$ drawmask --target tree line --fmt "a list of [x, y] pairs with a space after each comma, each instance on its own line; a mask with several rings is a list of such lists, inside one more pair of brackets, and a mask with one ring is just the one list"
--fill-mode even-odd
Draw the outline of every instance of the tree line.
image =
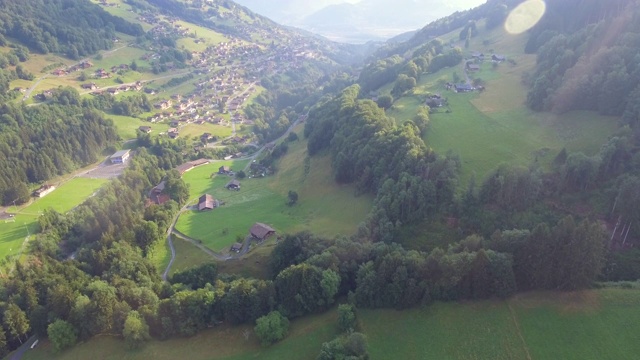
[[427, 147], [422, 138], [422, 131], [426, 129], [425, 116], [428, 123], [428, 113], [415, 118], [418, 123], [411, 121], [397, 126], [374, 101], [359, 98], [360, 86], [354, 85], [347, 88], [338, 96], [324, 100], [311, 110], [305, 128], [305, 135], [308, 139], [308, 152], [311, 157], [325, 150], [331, 154], [334, 177], [338, 183], [355, 183], [358, 192], [375, 194], [376, 198], [369, 217], [359, 229], [373, 240], [392, 240], [396, 229], [402, 225], [421, 221], [436, 214], [450, 204], [454, 197], [460, 163], [455, 155], [440, 156]]

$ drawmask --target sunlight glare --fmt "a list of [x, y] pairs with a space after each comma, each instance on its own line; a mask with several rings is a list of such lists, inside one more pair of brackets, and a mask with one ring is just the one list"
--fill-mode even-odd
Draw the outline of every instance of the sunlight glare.
[[530, 29], [538, 23], [544, 14], [547, 6], [543, 0], [526, 0], [511, 11], [505, 22], [505, 30], [511, 34], [520, 34]]

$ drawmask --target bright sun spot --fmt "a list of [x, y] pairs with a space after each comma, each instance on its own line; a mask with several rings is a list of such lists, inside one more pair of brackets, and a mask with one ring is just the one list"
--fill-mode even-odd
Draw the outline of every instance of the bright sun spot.
[[537, 24], [544, 14], [547, 6], [543, 0], [526, 0], [511, 11], [505, 23], [505, 28], [508, 33], [515, 34], [520, 34], [530, 29]]

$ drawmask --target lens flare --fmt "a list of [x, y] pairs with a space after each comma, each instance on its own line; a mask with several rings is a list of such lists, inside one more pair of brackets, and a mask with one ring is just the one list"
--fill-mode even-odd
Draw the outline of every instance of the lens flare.
[[530, 29], [538, 23], [544, 14], [547, 6], [543, 0], [526, 0], [511, 11], [505, 22], [505, 30], [511, 34], [520, 34]]

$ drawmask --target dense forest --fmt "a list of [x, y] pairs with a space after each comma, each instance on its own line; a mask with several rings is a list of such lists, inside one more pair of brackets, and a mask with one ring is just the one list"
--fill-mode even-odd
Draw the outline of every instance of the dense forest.
[[144, 33], [140, 25], [130, 23], [123, 19], [109, 14], [99, 6], [88, 1], [78, 0], [27, 0], [18, 2], [10, 0], [1, 0], [0, 5], [0, 40], [5, 41], [5, 37], [16, 39], [35, 51], [45, 54], [51, 52], [63, 53], [73, 59], [92, 54], [99, 50], [110, 49], [116, 36], [116, 32], [137, 36]]
[[68, 97], [63, 90], [55, 90], [51, 104], [31, 107], [7, 104], [0, 107], [0, 155], [0, 170], [3, 175], [0, 179], [0, 194], [3, 204], [22, 203], [30, 198], [29, 184], [40, 184], [56, 176], [65, 174], [77, 168], [95, 162], [105, 149], [117, 140], [117, 135], [113, 124], [91, 108], [82, 105], [77, 97]]
[[[626, 13], [622, 16], [610, 17], [603, 15], [604, 19], [570, 33], [555, 30], [551, 27], [532, 38], [537, 46], [537, 70], [530, 78], [531, 86], [527, 101], [529, 106], [535, 110], [549, 110], [560, 112], [579, 109], [596, 111], [602, 114], [619, 116], [634, 109], [639, 91], [640, 71], [639, 63], [640, 55], [640, 27], [637, 22], [640, 17], [640, 8], [636, 3], [629, 2], [624, 8]], [[600, 14], [600, 7], [596, 7], [592, 12]]]

